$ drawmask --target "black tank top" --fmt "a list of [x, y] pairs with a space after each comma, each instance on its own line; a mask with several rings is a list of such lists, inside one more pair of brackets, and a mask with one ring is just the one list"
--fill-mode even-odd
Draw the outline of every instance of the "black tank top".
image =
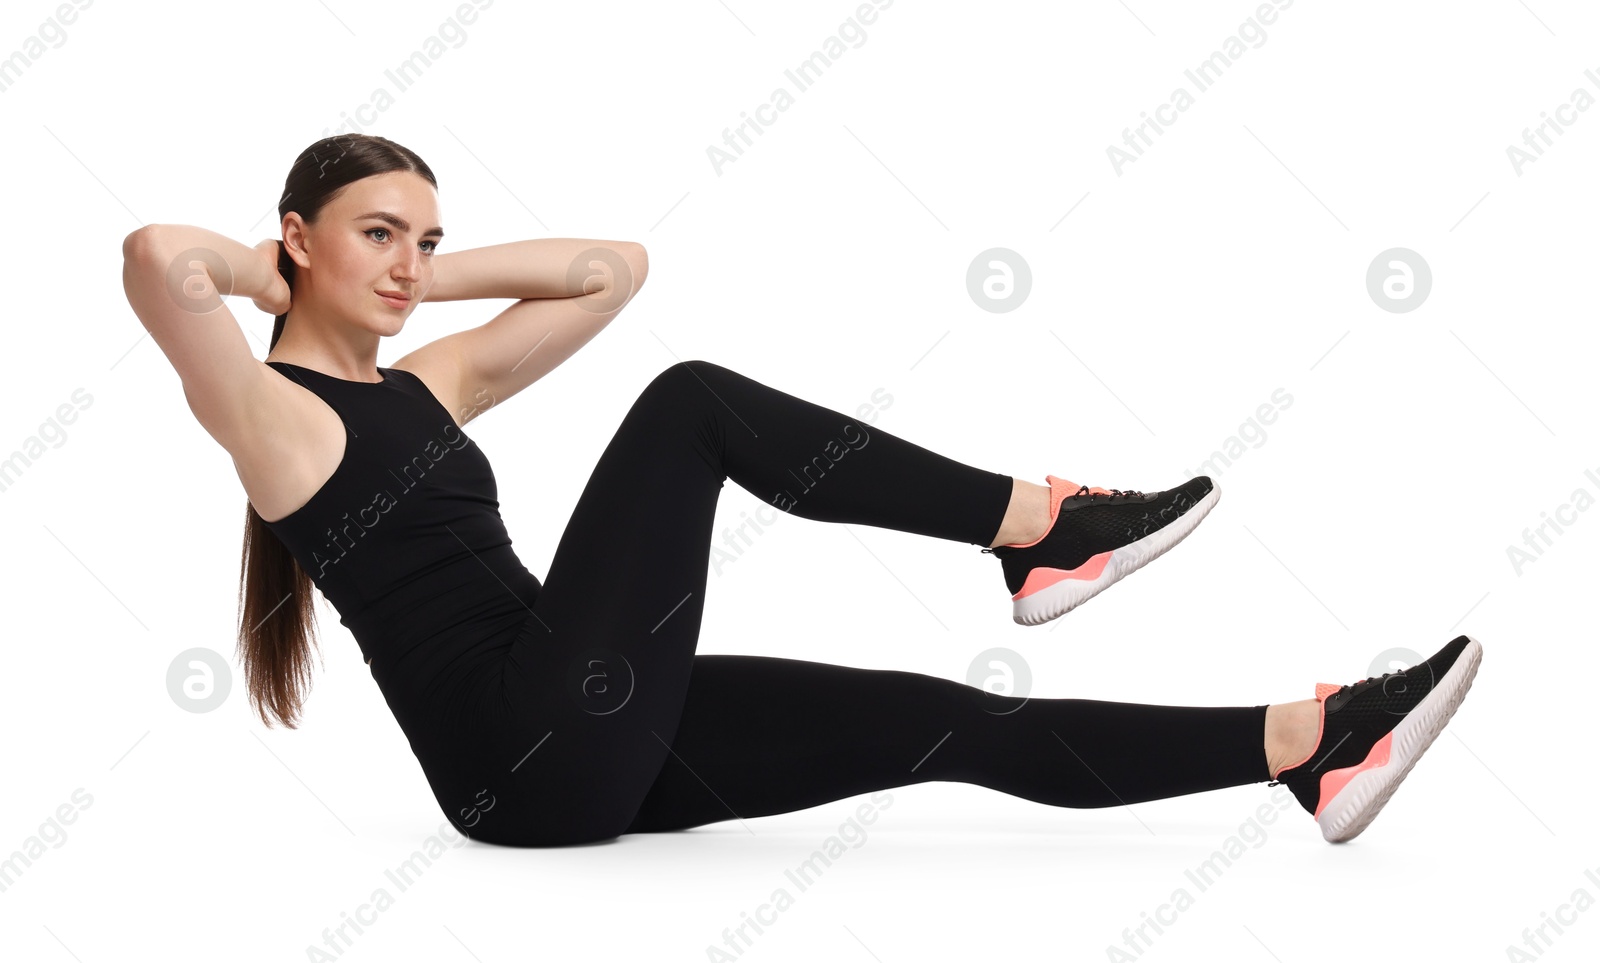
[[380, 367], [381, 383], [349, 381], [286, 362], [265, 363], [315, 393], [338, 414], [347, 431], [343, 459], [320, 489], [301, 508], [268, 525], [339, 613], [369, 662], [393, 664], [418, 645], [526, 618], [540, 583], [519, 560], [499, 512], [496, 481], [488, 459], [419, 377], [406, 370]]

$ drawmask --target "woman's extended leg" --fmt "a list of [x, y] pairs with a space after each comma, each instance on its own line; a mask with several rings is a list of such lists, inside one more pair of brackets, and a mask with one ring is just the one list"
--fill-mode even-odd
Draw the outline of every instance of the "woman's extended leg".
[[[501, 699], [529, 750], [508, 775], [498, 764], [469, 764], [496, 798], [510, 797], [509, 812], [541, 814], [525, 826], [488, 819], [474, 837], [519, 845], [607, 839], [629, 830], [669, 756], [693, 681], [717, 497], [727, 477], [780, 510], [818, 521], [859, 523], [985, 546], [993, 542], [1013, 493], [1013, 478], [966, 465], [715, 364], [692, 360], [668, 367], [644, 389], [602, 454], [563, 533], [527, 625], [506, 657]], [[1193, 778], [1157, 770], [1140, 774], [1128, 792], [1143, 796], [1192, 792]], [[1126, 733], [1159, 731], [1186, 712], [1156, 708], [1140, 720], [1136, 710], [1123, 710]], [[1260, 746], [1260, 721], [1241, 709], [1235, 737], [1225, 751], [1244, 756]], [[951, 764], [973, 767], [975, 755], [1007, 751], [952, 736]], [[1097, 748], [1087, 733], [1060, 733], [1071, 747], [1090, 739], [1088, 766], [1107, 765], [1113, 750]], [[814, 698], [826, 705], [846, 677], [825, 672]], [[1057, 784], [1037, 791], [1060, 799], [1094, 790]], [[823, 782], [804, 788], [799, 800], [827, 796], [840, 784]], [[1049, 731], [1042, 711], [1008, 723]], [[952, 718], [963, 718], [957, 688], [945, 688]], [[1056, 711], [1067, 726], [1084, 707], [1062, 704]], [[905, 706], [908, 713], [933, 698], [918, 691]], [[795, 760], [779, 743], [770, 743], [774, 760]], [[710, 690], [715, 700], [727, 682]]]
[[972, 783], [1055, 806], [1098, 808], [1275, 779], [1286, 786], [1331, 843], [1349, 841], [1365, 830], [1459, 707], [1477, 672], [1483, 646], [1464, 634], [1416, 665], [1343, 685], [1317, 683], [1314, 699], [1256, 707], [1157, 706], [1087, 700], [1010, 698], [951, 681], [900, 671], [869, 670], [752, 656], [699, 656], [671, 755], [629, 828], [633, 833], [672, 830], [735, 818], [781, 813], [863, 793], [936, 780]]
[[898, 670], [871, 670], [768, 657], [699, 654], [671, 753], [628, 831], [655, 832], [796, 810], [862, 793], [931, 781], [966, 782], [1050, 805], [1079, 808], [1105, 807], [1270, 780], [1263, 741], [1266, 707], [1186, 707], [1000, 696], [959, 682]]

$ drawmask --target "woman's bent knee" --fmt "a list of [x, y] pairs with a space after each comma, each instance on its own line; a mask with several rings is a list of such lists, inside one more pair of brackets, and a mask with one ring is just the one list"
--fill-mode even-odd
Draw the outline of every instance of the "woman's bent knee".
[[703, 391], [708, 380], [716, 378], [728, 369], [705, 360], [693, 359], [672, 364], [665, 368], [652, 380], [647, 390], [663, 391], [692, 386]]

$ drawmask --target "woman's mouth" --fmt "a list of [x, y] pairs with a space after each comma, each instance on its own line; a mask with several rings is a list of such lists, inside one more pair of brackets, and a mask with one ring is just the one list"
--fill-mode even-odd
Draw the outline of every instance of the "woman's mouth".
[[389, 306], [398, 309], [404, 309], [409, 306], [410, 299], [402, 295], [394, 294], [388, 294], [381, 292], [375, 292], [380, 299]]

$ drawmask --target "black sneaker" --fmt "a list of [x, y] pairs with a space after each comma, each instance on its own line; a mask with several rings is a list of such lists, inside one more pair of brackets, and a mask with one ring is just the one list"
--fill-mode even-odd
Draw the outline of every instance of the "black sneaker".
[[1304, 808], [1315, 817], [1327, 842], [1345, 842], [1362, 833], [1455, 712], [1470, 687], [1481, 660], [1481, 644], [1465, 634], [1454, 639], [1427, 660], [1409, 668], [1341, 686], [1318, 682], [1315, 693], [1322, 711], [1317, 747], [1300, 763], [1282, 769], [1268, 785], [1287, 785]]
[[1034, 542], [1005, 544], [983, 550], [1000, 558], [1007, 588], [1012, 594], [1014, 622], [1036, 626], [1061, 616], [1173, 547], [1190, 533], [1221, 495], [1208, 476], [1198, 476], [1177, 487], [1152, 494], [1082, 486], [1052, 475], [1046, 476], [1051, 488], [1050, 505], [1051, 528]]

